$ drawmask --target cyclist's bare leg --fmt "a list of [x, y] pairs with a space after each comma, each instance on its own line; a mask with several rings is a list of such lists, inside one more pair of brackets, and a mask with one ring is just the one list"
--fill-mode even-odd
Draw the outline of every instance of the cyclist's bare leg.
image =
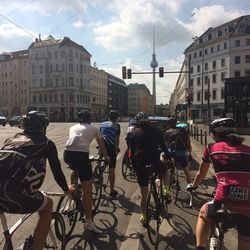
[[241, 250], [250, 249], [250, 237], [240, 235], [239, 233], [238, 236], [238, 250]]
[[186, 179], [188, 184], [191, 183], [192, 183], [192, 178], [191, 173], [188, 165], [187, 167], [183, 168], [184, 174], [185, 172]]
[[74, 185], [75, 179], [75, 174], [73, 170], [71, 173], [70, 180], [72, 185], [73, 183]]
[[162, 176], [162, 180], [163, 184], [165, 187], [169, 187], [170, 183], [170, 175], [168, 169], [165, 174]]
[[115, 168], [113, 167], [109, 167], [109, 174], [110, 188], [110, 192], [112, 192], [114, 188], [115, 178]]
[[140, 186], [141, 192], [141, 197], [142, 195], [141, 200], [141, 205], [142, 213], [145, 214], [146, 212], [146, 204], [148, 192], [148, 186], [145, 187], [141, 186]]
[[87, 180], [89, 181], [84, 181], [81, 183], [82, 185], [83, 192], [82, 197], [82, 201], [86, 218], [87, 221], [92, 220], [92, 184], [91, 180]]
[[48, 234], [51, 222], [52, 215], [53, 201], [53, 200], [47, 197], [47, 201], [45, 206], [39, 212], [39, 217], [38, 222], [36, 228], [34, 232], [34, 236], [32, 250], [42, 250], [45, 244], [46, 238]]
[[200, 211], [197, 222], [196, 227], [196, 245], [202, 247], [200, 246], [205, 247], [206, 245], [207, 240], [210, 230], [211, 224], [210, 220], [206, 217], [206, 213], [205, 206], [204, 204], [200, 210]]

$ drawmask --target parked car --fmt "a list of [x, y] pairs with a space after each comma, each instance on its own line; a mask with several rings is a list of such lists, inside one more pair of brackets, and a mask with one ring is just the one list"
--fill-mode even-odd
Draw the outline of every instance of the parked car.
[[0, 116], [0, 125], [5, 126], [7, 122], [7, 120], [5, 116]]
[[157, 127], [164, 133], [166, 131], [167, 127], [167, 123], [169, 119], [170, 118], [158, 116], [149, 116], [148, 119], [151, 124]]
[[11, 127], [16, 126], [21, 127], [22, 123], [22, 117], [20, 116], [13, 116], [11, 119], [10, 117], [9, 124]]

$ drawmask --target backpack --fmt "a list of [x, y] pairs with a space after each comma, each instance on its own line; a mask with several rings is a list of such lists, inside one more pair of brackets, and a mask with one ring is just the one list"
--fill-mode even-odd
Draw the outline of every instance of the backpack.
[[184, 128], [177, 128], [170, 136], [170, 147], [171, 151], [182, 150], [187, 150], [188, 148], [188, 131]]
[[19, 182], [23, 183], [24, 179], [28, 175], [30, 170], [35, 164], [39, 164], [40, 159], [44, 156], [44, 150], [48, 144], [48, 139], [41, 142], [37, 144], [34, 143], [33, 140], [26, 135], [21, 133], [18, 133], [12, 138], [6, 140], [3, 147], [0, 150], [0, 178], [4, 178], [6, 179], [11, 178]]

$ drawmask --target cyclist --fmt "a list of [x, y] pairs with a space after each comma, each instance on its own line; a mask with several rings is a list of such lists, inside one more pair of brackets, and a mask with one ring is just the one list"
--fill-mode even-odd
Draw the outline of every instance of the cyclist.
[[196, 227], [196, 239], [197, 249], [205, 249], [207, 237], [209, 233], [210, 226], [214, 219], [214, 215], [217, 210], [221, 208], [221, 204], [222, 202], [231, 210], [237, 214], [236, 225], [239, 233], [238, 242], [238, 249], [250, 249], [250, 199], [249, 195], [250, 183], [250, 147], [241, 143], [245, 139], [236, 134], [235, 124], [233, 119], [229, 118], [220, 118], [213, 121], [210, 125], [210, 131], [215, 142], [205, 147], [199, 170], [196, 175], [192, 186], [189, 190], [196, 189], [206, 175], [211, 163], [213, 164], [218, 184], [217, 187], [214, 201], [206, 203], [201, 208]]
[[117, 123], [118, 117], [119, 117], [119, 113], [115, 110], [111, 110], [109, 113], [109, 121], [104, 121], [106, 122], [101, 123], [100, 129], [106, 148], [109, 158], [110, 156], [109, 169], [110, 190], [110, 196], [115, 197], [118, 193], [115, 189], [114, 191], [115, 177], [115, 170], [117, 153], [120, 152], [119, 146], [120, 132], [120, 124]]
[[[8, 177], [1, 173], [0, 178], [0, 211], [15, 214], [23, 214], [32, 213], [37, 211], [39, 214], [39, 218], [34, 232], [33, 245], [32, 250], [43, 249], [50, 226], [52, 213], [53, 201], [43, 193], [39, 189], [43, 183], [46, 171], [46, 159], [48, 159], [55, 180], [66, 194], [72, 193], [74, 189], [72, 185], [68, 186], [64, 175], [62, 171], [56, 147], [54, 143], [46, 137], [46, 129], [49, 124], [49, 121], [47, 117], [37, 111], [32, 111], [22, 118], [22, 125], [24, 129], [22, 133], [18, 133], [12, 138], [6, 140], [0, 152], [1, 153], [7, 150], [12, 150], [18, 153], [12, 156], [17, 158], [19, 153], [27, 154], [29, 156], [33, 150], [39, 148], [39, 153], [23, 167], [15, 170], [15, 174], [19, 169], [22, 176], [12, 175]], [[13, 158], [9, 164], [13, 166], [15, 159]], [[21, 165], [20, 159], [16, 162]]]
[[69, 131], [69, 137], [66, 143], [64, 154], [64, 161], [69, 165], [72, 170], [76, 170], [78, 171], [83, 191], [82, 198], [83, 205], [86, 219], [86, 223], [84, 225], [85, 230], [88, 230], [97, 233], [99, 232], [92, 220], [92, 184], [91, 180], [92, 176], [92, 172], [91, 163], [89, 159], [89, 149], [90, 145], [95, 137], [100, 149], [104, 156], [106, 161], [110, 161], [105, 148], [99, 129], [91, 125], [91, 116], [88, 110], [81, 110], [78, 114], [79, 123], [72, 126]]
[[169, 193], [169, 182], [170, 184], [169, 176], [166, 165], [161, 164], [159, 148], [163, 151], [166, 157], [171, 160], [171, 156], [168, 150], [163, 137], [161, 130], [155, 127], [151, 126], [147, 119], [147, 115], [140, 111], [136, 117], [137, 123], [131, 136], [131, 148], [134, 154], [134, 158], [136, 166], [136, 170], [137, 180], [141, 190], [141, 203], [142, 215], [140, 219], [141, 223], [144, 225], [146, 221], [145, 212], [146, 214], [146, 201], [148, 193], [148, 188], [149, 174], [146, 168], [146, 165], [153, 164], [153, 170], [161, 175], [163, 180], [164, 190], [163, 190], [166, 201], [169, 203], [171, 202], [171, 197]]
[[165, 139], [168, 146], [171, 150], [174, 156], [175, 161], [182, 167], [186, 177], [187, 183], [188, 183], [186, 188], [191, 187], [192, 181], [192, 177], [189, 168], [190, 164], [189, 160], [191, 155], [192, 149], [191, 145], [189, 129], [187, 124], [183, 123], [176, 124], [176, 119], [169, 119], [171, 120], [167, 123], [169, 128], [165, 133]]

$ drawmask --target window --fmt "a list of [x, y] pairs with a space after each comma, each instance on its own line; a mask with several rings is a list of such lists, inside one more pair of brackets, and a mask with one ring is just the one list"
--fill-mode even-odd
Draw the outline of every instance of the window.
[[50, 66], [50, 72], [54, 71], [53, 70], [53, 68], [51, 64]]
[[205, 49], [205, 55], [209, 54], [208, 53], [207, 49]]
[[43, 72], [43, 65], [41, 65], [39, 67], [41, 75]]
[[190, 87], [193, 87], [193, 79], [191, 79], [190, 82]]
[[[193, 73], [193, 67], [190, 67], [190, 73]], [[82, 74], [82, 66], [80, 66], [80, 70]]]
[[33, 98], [33, 103], [36, 103], [36, 95], [34, 95]]
[[205, 63], [205, 70], [208, 70], [208, 63]]
[[240, 64], [240, 56], [235, 56], [235, 64]]
[[58, 52], [59, 51], [55, 50], [55, 59], [59, 58], [58, 57]]
[[214, 90], [212, 92], [212, 99], [215, 100], [217, 99], [217, 92], [218, 91]]
[[224, 92], [224, 88], [222, 88], [221, 91], [221, 99], [224, 99], [225, 95]]
[[201, 82], [201, 78], [199, 76], [197, 79], [197, 86], [200, 86]]
[[69, 65], [69, 72], [73, 72], [73, 64], [71, 62]]
[[235, 40], [235, 47], [240, 47], [240, 40]]
[[204, 95], [204, 100], [207, 100], [208, 98], [208, 92], [209, 91], [205, 90]]
[[221, 60], [221, 67], [225, 67], [225, 59], [223, 57]]
[[216, 74], [213, 74], [212, 77], [212, 82], [215, 83], [216, 83]]
[[200, 72], [200, 65], [197, 65], [197, 72]]
[[217, 45], [217, 51], [220, 51], [220, 45]]
[[246, 46], [249, 46], [250, 44], [250, 39], [246, 39]]
[[225, 72], [221, 72], [221, 81], [224, 80], [226, 72], [225, 74]]
[[234, 74], [235, 78], [241, 77], [240, 76], [240, 71], [235, 71]]
[[216, 61], [213, 61], [213, 69], [217, 68], [216, 67]]
[[197, 92], [197, 101], [200, 101], [201, 99], [201, 93], [199, 92]]
[[250, 63], [250, 55], [246, 55], [245, 57], [245, 61], [246, 63]]
[[215, 52], [214, 51], [213, 47], [211, 47], [211, 53]]
[[32, 74], [36, 74], [36, 65], [32, 65]]
[[205, 76], [205, 84], [207, 85], [208, 84], [208, 80], [209, 80], [208, 76]]
[[196, 51], [194, 54], [194, 58], [196, 58]]
[[202, 51], [199, 51], [199, 56], [202, 57]]
[[250, 70], [246, 70], [245, 72], [245, 76], [248, 76], [249, 78], [250, 74]]
[[227, 42], [225, 42], [224, 45], [224, 49], [227, 49]]

